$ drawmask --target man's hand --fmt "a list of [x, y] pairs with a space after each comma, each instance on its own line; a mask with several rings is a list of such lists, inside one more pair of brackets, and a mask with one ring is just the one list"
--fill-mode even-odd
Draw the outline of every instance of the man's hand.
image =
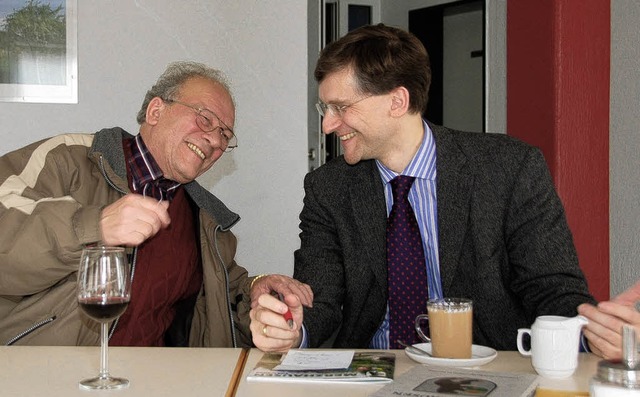
[[285, 298], [285, 301], [291, 295], [296, 295], [302, 305], [308, 307], [312, 307], [313, 301], [313, 293], [310, 286], [287, 276], [274, 274], [260, 277], [259, 279], [256, 279], [252, 286], [250, 294], [251, 300], [251, 307], [254, 308], [258, 305], [258, 299], [261, 295], [274, 293], [274, 292], [279, 294]]
[[600, 302], [597, 307], [589, 304], [583, 304], [578, 307], [578, 313], [586, 317], [590, 322], [583, 328], [583, 332], [589, 343], [590, 349], [596, 354], [606, 359], [620, 359], [622, 356], [622, 325], [629, 324], [635, 327], [636, 335], [640, 335], [640, 313], [635, 306], [636, 302], [640, 299], [640, 281], [633, 286], [614, 298], [610, 301]]
[[[267, 352], [284, 352], [293, 347], [299, 347], [302, 338], [303, 306], [311, 307], [313, 302], [313, 292], [309, 286], [290, 277], [282, 275], [266, 275], [256, 279], [251, 288], [251, 309], [250, 314], [251, 322], [250, 327], [254, 344], [260, 349]], [[289, 309], [293, 317], [293, 327], [290, 328], [283, 315]], [[273, 295], [282, 296], [282, 301]]]
[[136, 246], [153, 236], [162, 228], [166, 228], [170, 222], [168, 211], [169, 202], [164, 201], [159, 203], [158, 200], [137, 194], [128, 194], [103, 209], [100, 221], [100, 227], [102, 235], [102, 242], [109, 246]]
[[[297, 347], [301, 344], [302, 335], [301, 326], [303, 318], [303, 307], [299, 299], [296, 295], [289, 295], [284, 298], [284, 302], [270, 294], [263, 294], [256, 300], [256, 306], [251, 309], [250, 314], [251, 322], [250, 327], [252, 334], [253, 343], [261, 350], [267, 352], [285, 352], [292, 348]], [[289, 309], [293, 317], [293, 326], [290, 327], [283, 315]]]

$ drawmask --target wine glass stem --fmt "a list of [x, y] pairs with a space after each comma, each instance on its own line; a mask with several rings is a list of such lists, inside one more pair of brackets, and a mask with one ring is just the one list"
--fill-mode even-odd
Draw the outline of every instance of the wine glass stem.
[[101, 322], [101, 358], [100, 371], [99, 378], [109, 378], [108, 363], [108, 322]]

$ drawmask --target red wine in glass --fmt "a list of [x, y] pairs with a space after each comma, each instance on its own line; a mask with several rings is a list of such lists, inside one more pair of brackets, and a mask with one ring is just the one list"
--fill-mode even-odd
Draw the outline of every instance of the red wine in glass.
[[104, 301], [100, 298], [87, 298], [79, 299], [79, 304], [84, 313], [96, 321], [101, 322], [110, 322], [114, 320], [124, 313], [128, 305], [129, 301], [121, 297], [114, 298], [110, 298]]
[[131, 273], [124, 248], [99, 246], [85, 248], [82, 253], [78, 274], [77, 299], [80, 310], [93, 320], [100, 322], [100, 336], [101, 354], [100, 371], [97, 377], [83, 380], [79, 383], [80, 388], [92, 390], [119, 389], [128, 387], [129, 381], [124, 378], [112, 377], [108, 370], [108, 324], [117, 319], [126, 309], [130, 300], [131, 282]]

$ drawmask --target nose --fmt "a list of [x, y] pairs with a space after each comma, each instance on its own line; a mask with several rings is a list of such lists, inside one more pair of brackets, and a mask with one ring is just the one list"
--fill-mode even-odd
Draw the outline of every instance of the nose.
[[322, 120], [322, 129], [324, 133], [328, 135], [334, 132], [337, 128], [342, 122], [341, 118], [332, 114], [331, 112], [327, 112]]
[[203, 132], [202, 137], [209, 142], [210, 146], [214, 148], [219, 148], [225, 150], [227, 146], [228, 142], [226, 140], [222, 135], [220, 128], [215, 128], [211, 131]]

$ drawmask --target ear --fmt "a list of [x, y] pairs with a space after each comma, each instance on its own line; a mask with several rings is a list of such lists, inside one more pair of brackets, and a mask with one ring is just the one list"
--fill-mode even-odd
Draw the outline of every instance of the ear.
[[156, 125], [159, 119], [161, 111], [165, 105], [164, 101], [159, 97], [154, 97], [149, 103], [146, 110], [146, 123], [152, 125]]
[[394, 117], [400, 117], [407, 113], [409, 106], [409, 100], [410, 98], [408, 90], [404, 87], [400, 86], [390, 92], [391, 98], [391, 115]]

